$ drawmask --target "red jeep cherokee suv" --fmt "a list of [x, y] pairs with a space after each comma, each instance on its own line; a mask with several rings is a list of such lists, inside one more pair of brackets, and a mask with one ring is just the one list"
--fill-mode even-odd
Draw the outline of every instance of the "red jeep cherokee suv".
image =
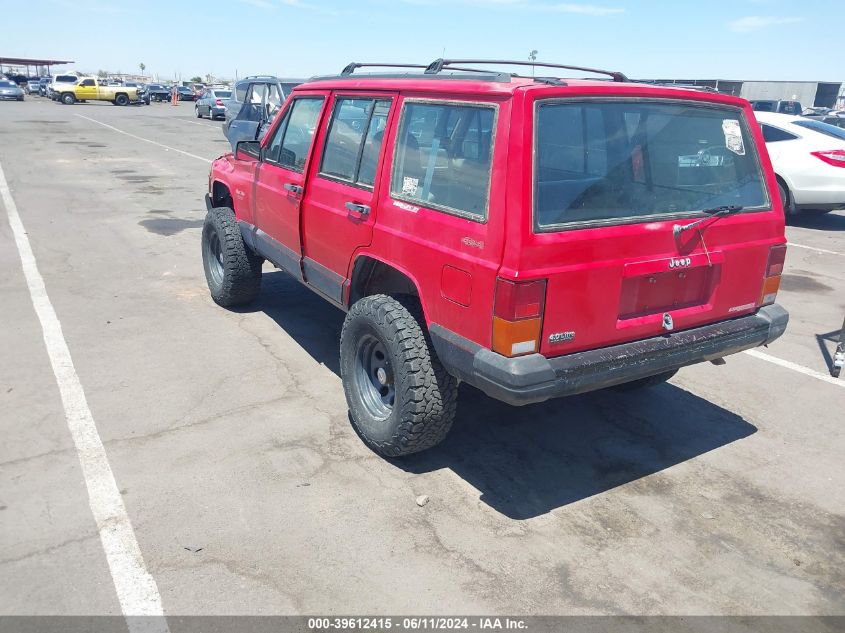
[[610, 78], [594, 80], [530, 77], [475, 68], [506, 62], [438, 60], [427, 67], [410, 66], [373, 74], [354, 73], [363, 64], [351, 64], [338, 76], [318, 78], [296, 87], [262, 142], [245, 141], [212, 164], [202, 240], [203, 263], [213, 300], [224, 307], [250, 302], [258, 296], [265, 259], [347, 312], [340, 339], [340, 369], [352, 422], [367, 443], [384, 455], [402, 455], [432, 447], [445, 437], [454, 419], [458, 383], [464, 381], [509, 404], [524, 404], [618, 385], [649, 386], [666, 380], [682, 367], [770, 343], [784, 332], [789, 314], [775, 302], [785, 255], [784, 216], [769, 158], [748, 102], [722, 94], [633, 83], [619, 73], [547, 64], [535, 66], [601, 73]]

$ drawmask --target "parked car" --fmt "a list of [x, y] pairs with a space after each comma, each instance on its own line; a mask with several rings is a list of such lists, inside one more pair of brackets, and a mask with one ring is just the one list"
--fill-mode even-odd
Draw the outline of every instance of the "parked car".
[[20, 88], [16, 82], [9, 80], [0, 80], [0, 100], [9, 100], [24, 101], [24, 90]]
[[176, 88], [178, 96], [178, 101], [194, 101], [195, 97], [193, 91], [189, 88], [185, 86], [177, 86]]
[[151, 101], [158, 101], [158, 102], [170, 100], [171, 94], [169, 89], [160, 84], [152, 83], [146, 85], [145, 98], [147, 98]]
[[620, 73], [596, 70], [613, 81], [522, 77], [493, 71], [458, 72], [453, 66], [486, 67], [486, 62], [435, 60], [424, 74], [356, 75], [352, 64], [338, 76], [318, 78], [296, 87], [262, 141], [238, 141], [235, 151], [212, 162], [200, 251], [212, 300], [225, 307], [251, 302], [260, 294], [263, 260], [268, 260], [347, 313], [340, 337], [339, 368], [353, 426], [368, 445], [383, 455], [405, 455], [434, 446], [449, 433], [461, 380], [508, 404], [523, 404], [615, 386], [646, 387], [668, 380], [679, 368], [770, 343], [784, 332], [789, 314], [775, 302], [786, 251], [783, 212], [762, 135], [747, 101], [722, 94], [631, 83]]
[[225, 116], [225, 105], [227, 100], [231, 97], [232, 93], [230, 90], [212, 89], [206, 89], [195, 103], [195, 112], [198, 119], [207, 116], [212, 120]]
[[[268, 124], [295, 87], [304, 81], [293, 79], [281, 79], [271, 76], [250, 76], [237, 82], [232, 97], [226, 105], [225, 118], [223, 130], [232, 147], [240, 140], [253, 140], [262, 137], [262, 133], [266, 131]], [[238, 121], [233, 130], [229, 131], [236, 119]]]
[[800, 115], [803, 110], [801, 103], [797, 101], [785, 100], [751, 100], [752, 110], [764, 112], [773, 112], [794, 115]]
[[24, 90], [27, 95], [37, 94], [39, 82], [39, 79], [29, 79], [24, 86]]
[[52, 80], [52, 77], [43, 77], [39, 80], [38, 93], [41, 96], [47, 96], [47, 92], [49, 85]]
[[823, 213], [845, 208], [845, 129], [812, 119], [779, 114], [758, 112], [756, 117], [761, 126], [766, 144], [777, 178], [781, 200], [787, 214], [797, 214], [803, 212]]
[[76, 83], [81, 78], [77, 75], [73, 74], [62, 74], [54, 77], [48, 86], [47, 91], [47, 96], [53, 100], [58, 100], [61, 90], [66, 85], [71, 85]]

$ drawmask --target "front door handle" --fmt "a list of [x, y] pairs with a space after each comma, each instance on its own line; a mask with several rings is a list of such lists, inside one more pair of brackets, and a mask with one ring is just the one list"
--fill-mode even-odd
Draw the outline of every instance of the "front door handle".
[[370, 212], [370, 207], [367, 205], [360, 204], [352, 202], [346, 202], [345, 205], [346, 209], [352, 214], [356, 215], [360, 217], [366, 217]]
[[295, 194], [301, 194], [303, 190], [303, 187], [292, 183], [284, 183], [284, 187], [286, 190]]

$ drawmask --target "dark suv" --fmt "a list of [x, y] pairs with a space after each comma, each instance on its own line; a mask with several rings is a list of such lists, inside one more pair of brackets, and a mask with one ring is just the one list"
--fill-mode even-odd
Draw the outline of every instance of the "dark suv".
[[231, 98], [226, 105], [226, 112], [223, 127], [224, 133], [234, 149], [235, 144], [240, 140], [254, 140], [260, 137], [268, 124], [295, 87], [305, 81], [297, 79], [280, 79], [270, 75], [247, 77], [237, 82]]

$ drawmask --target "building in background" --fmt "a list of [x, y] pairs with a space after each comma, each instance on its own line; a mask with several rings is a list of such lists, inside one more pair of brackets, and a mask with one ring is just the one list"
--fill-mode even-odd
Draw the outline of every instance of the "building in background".
[[805, 107], [845, 107], [845, 91], [841, 82], [797, 81], [725, 80], [721, 79], [703, 80], [681, 79], [656, 79], [649, 82], [665, 85], [689, 85], [712, 89], [722, 93], [738, 96], [748, 100], [785, 100], [798, 101]]

